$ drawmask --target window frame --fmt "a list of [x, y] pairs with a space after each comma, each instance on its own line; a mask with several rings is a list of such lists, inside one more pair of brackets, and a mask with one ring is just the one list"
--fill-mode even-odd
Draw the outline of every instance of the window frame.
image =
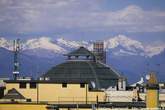
[[27, 83], [25, 82], [20, 82], [19, 84], [19, 88], [22, 89], [26, 89], [27, 87]]
[[80, 88], [85, 88], [85, 83], [80, 83]]
[[36, 89], [37, 87], [37, 83], [35, 82], [30, 82], [29, 86], [30, 84], [29, 88], [30, 86], [30, 89]]
[[67, 88], [67, 83], [62, 83], [62, 88]]

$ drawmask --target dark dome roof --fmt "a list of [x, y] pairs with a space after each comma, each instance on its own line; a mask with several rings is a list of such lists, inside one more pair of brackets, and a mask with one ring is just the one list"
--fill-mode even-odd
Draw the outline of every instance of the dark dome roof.
[[50, 80], [62, 82], [74, 82], [85, 83], [85, 82], [93, 85], [94, 82], [95, 88], [108, 88], [109, 86], [113, 86], [117, 85], [117, 82], [120, 76], [119, 74], [114, 71], [109, 67], [99, 62], [91, 61], [80, 61], [76, 60], [78, 61], [67, 61], [52, 68], [45, 74], [41, 77], [48, 77]]

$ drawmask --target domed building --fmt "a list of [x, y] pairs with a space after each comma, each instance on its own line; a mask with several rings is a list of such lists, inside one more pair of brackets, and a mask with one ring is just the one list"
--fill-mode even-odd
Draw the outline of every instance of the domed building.
[[24, 102], [35, 102], [40, 103], [45, 102], [46, 104], [50, 102], [59, 103], [70, 103], [68, 104], [78, 103], [87, 104], [92, 103], [105, 102], [107, 98], [106, 99], [106, 95], [105, 91], [114, 90], [125, 90], [125, 88], [126, 84], [124, 79], [122, 78], [120, 74], [115, 71], [110, 67], [103, 63], [105, 57], [103, 57], [101, 52], [104, 52], [103, 49], [98, 48], [93, 52], [83, 47], [81, 47], [69, 53], [64, 55], [66, 57], [66, 61], [62, 63], [51, 68], [47, 73], [43, 74], [40, 78], [36, 80], [32, 79], [19, 79], [9, 80], [5, 81], [5, 91], [2, 97], [2, 101], [6, 100], [10, 102], [11, 101], [20, 101], [20, 100]]
[[[146, 107], [144, 102], [131, 102], [134, 97], [133, 91], [125, 91], [126, 83], [124, 78], [120, 74], [110, 67], [104, 63], [105, 61], [103, 52], [102, 43], [96, 44], [97, 48], [94, 49], [94, 51], [90, 51], [82, 46], [76, 50], [64, 55], [66, 57], [67, 57], [66, 61], [62, 63], [51, 68], [47, 73], [43, 74], [40, 78], [36, 80], [32, 79], [23, 79], [5, 80], [5, 89], [2, 94], [0, 100], [1, 108], [16, 110], [19, 107], [25, 107], [26, 110], [32, 109], [37, 110], [35, 109], [44, 110], [50, 110], [75, 109], [79, 108], [83, 110], [88, 109], [94, 109], [95, 105], [99, 105], [97, 107], [105, 108], [109, 109], [114, 108], [125, 108], [129, 107], [136, 108], [142, 108]], [[135, 95], [136, 98], [139, 95]], [[20, 108], [23, 109], [25, 108]]]
[[76, 50], [64, 55], [65, 56], [67, 57], [67, 60], [63, 63], [51, 68], [47, 73], [42, 76], [42, 78], [47, 79], [51, 81], [53, 81], [65, 83], [71, 82], [88, 83], [90, 89], [113, 89], [117, 90], [118, 89], [122, 89], [121, 87], [125, 86], [125, 81], [123, 84], [123, 79], [122, 79], [120, 74], [115, 71], [110, 67], [100, 61], [97, 60], [96, 55], [92, 52], [83, 47], [80, 47], [80, 48]]

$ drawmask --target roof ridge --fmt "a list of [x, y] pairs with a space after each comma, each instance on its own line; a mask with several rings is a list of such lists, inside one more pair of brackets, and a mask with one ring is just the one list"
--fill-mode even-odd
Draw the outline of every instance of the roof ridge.
[[25, 97], [14, 88], [13, 88], [9, 90], [8, 89], [7, 95], [6, 93], [2, 99], [27, 99]]

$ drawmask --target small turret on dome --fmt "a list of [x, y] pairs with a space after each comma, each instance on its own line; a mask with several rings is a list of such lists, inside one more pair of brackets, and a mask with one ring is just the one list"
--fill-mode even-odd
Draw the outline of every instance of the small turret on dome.
[[67, 54], [65, 54], [63, 55], [68, 57], [68, 60], [91, 60], [95, 61], [95, 56], [92, 52], [85, 48], [85, 47], [82, 46], [78, 48], [78, 49]]

